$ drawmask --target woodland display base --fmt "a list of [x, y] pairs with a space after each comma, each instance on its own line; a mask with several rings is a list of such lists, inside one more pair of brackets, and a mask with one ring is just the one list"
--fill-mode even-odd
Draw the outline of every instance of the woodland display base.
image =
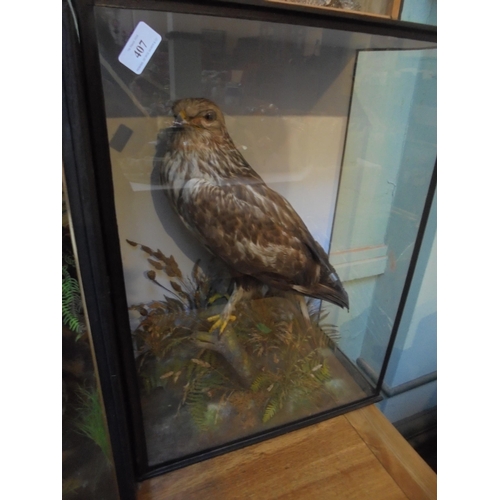
[[375, 406], [371, 405], [349, 413], [225, 455], [206, 461], [145, 481], [139, 485], [138, 500], [172, 500], [205, 498], [230, 499], [264, 499], [292, 498], [296, 500], [315, 498], [354, 498], [362, 500], [391, 499], [437, 499], [437, 476], [394, 427]]

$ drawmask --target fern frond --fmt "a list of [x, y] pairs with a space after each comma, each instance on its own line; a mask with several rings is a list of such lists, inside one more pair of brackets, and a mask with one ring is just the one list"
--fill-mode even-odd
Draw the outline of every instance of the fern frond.
[[[203, 376], [196, 379], [192, 380], [188, 386], [185, 401], [189, 412], [197, 428], [201, 431], [206, 431], [217, 426], [219, 419], [219, 414], [218, 409], [223, 399], [227, 383], [222, 376], [213, 370], [208, 376]], [[215, 393], [219, 399], [218, 403], [214, 403]]]
[[328, 366], [324, 362], [320, 369], [315, 371], [314, 375], [317, 380], [322, 383], [327, 381], [327, 380], [331, 379], [331, 375]]
[[278, 397], [273, 397], [268, 403], [264, 412], [264, 414], [262, 418], [262, 423], [266, 423], [274, 417], [279, 410], [281, 405]]
[[78, 334], [82, 333], [85, 327], [83, 322], [82, 313], [83, 308], [80, 287], [78, 281], [70, 275], [67, 264], [62, 267], [62, 318], [63, 324], [67, 325], [70, 330]]
[[262, 389], [268, 387], [271, 383], [272, 382], [270, 377], [266, 374], [259, 374], [254, 380], [250, 386], [250, 390], [253, 392], [257, 392]]

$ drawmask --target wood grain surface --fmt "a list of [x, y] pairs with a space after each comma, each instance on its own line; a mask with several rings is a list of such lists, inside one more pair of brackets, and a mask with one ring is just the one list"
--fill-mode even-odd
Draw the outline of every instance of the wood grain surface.
[[419, 499], [436, 498], [436, 475], [385, 418], [375, 406], [369, 406], [315, 425], [190, 466], [146, 481], [139, 485], [138, 500], [241, 499], [257, 500], [284, 499], [362, 499]]
[[437, 476], [424, 460], [420, 457], [397, 430], [374, 405], [346, 414], [345, 417], [357, 431], [360, 436], [407, 496], [413, 500], [437, 498]]

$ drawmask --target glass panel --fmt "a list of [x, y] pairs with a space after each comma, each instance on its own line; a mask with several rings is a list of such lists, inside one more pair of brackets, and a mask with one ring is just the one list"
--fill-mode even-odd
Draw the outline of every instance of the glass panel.
[[342, 350], [374, 379], [378, 378], [403, 289], [436, 157], [436, 50], [429, 49], [408, 51], [361, 51], [357, 60], [349, 125], [347, 135], [342, 178], [332, 241], [332, 261], [341, 276], [347, 283], [352, 306], [348, 314], [332, 309], [332, 320], [339, 325], [342, 335], [339, 342]]
[[437, 24], [437, 0], [404, 0], [400, 20], [411, 22], [436, 26]]
[[93, 351], [87, 323], [84, 302], [81, 291], [70, 231], [70, 219], [63, 193], [62, 239], [63, 243], [62, 262], [62, 369], [62, 497], [67, 500], [96, 498], [111, 500], [119, 498], [105, 416], [98, 387], [98, 376], [93, 360]]
[[[392, 184], [396, 184], [406, 138], [400, 134], [389, 143], [379, 142], [386, 128], [372, 108], [351, 103], [354, 75], [366, 84], [373, 75], [378, 85], [371, 93], [381, 109], [388, 104], [393, 127], [397, 121], [399, 133], [419, 110], [413, 106], [414, 85], [404, 83], [415, 76], [432, 44], [364, 34], [226, 18], [105, 8], [96, 9], [117, 217], [131, 327], [142, 394], [142, 407], [150, 465], [172, 460], [373, 396], [374, 390], [355, 365], [361, 348], [350, 348], [372, 334], [367, 328], [357, 330], [354, 340], [347, 319], [358, 319], [375, 300], [357, 289], [359, 280], [345, 263], [360, 251], [354, 236], [368, 226], [375, 242], [375, 254], [391, 231], [391, 220], [372, 228], [363, 218], [370, 215], [369, 197], [354, 219], [347, 218], [363, 191], [346, 196], [353, 175], [368, 196], [373, 177], [369, 167], [362, 171], [358, 167], [389, 161]], [[194, 199], [200, 191], [189, 187], [229, 160], [232, 168], [244, 169], [237, 175], [220, 174], [219, 198], [210, 190], [199, 203]], [[326, 306], [326, 299], [342, 304], [343, 294], [327, 264], [334, 218], [341, 217], [330, 255], [350, 296], [350, 312]], [[168, 112], [176, 98], [208, 97], [219, 106], [236, 150], [217, 153], [217, 146], [233, 148], [218, 132], [223, 119], [212, 103], [184, 101], [175, 109], [177, 126]], [[203, 131], [195, 148], [187, 151], [184, 164], [162, 158], [190, 145], [188, 136], [171, 147], [178, 130]], [[420, 176], [411, 223], [418, 226], [418, 207], [423, 201], [434, 159]], [[356, 134], [386, 157], [380, 158], [349, 149]], [[389, 322], [380, 322], [381, 349], [385, 352], [391, 330]], [[392, 190], [377, 210], [387, 219], [393, 210]], [[388, 315], [399, 302], [401, 291], [399, 280], [392, 290]], [[364, 274], [377, 282], [384, 271], [378, 265]], [[149, 27], [161, 36], [157, 49], [148, 52], [152, 35]], [[133, 58], [128, 68], [118, 60], [124, 47]], [[415, 236], [411, 232], [400, 242], [410, 249]], [[139, 70], [133, 55], [141, 59], [146, 52], [149, 58]], [[240, 153], [264, 180], [249, 171]], [[392, 116], [390, 112], [402, 105], [407, 112]], [[340, 175], [344, 153], [346, 160], [339, 194]], [[388, 58], [370, 59], [367, 54], [386, 54]], [[364, 258], [369, 261], [385, 256], [367, 254]], [[393, 84], [383, 93], [384, 78]], [[355, 100], [363, 95], [355, 83]], [[181, 179], [186, 171], [197, 180]], [[167, 193], [174, 193], [175, 201], [170, 205]], [[311, 234], [295, 218], [295, 210]], [[389, 98], [396, 87], [398, 102]], [[395, 74], [400, 75], [403, 87], [399, 89]], [[384, 145], [400, 149], [384, 151]], [[436, 155], [432, 145], [427, 156]], [[289, 209], [280, 195], [294, 207]]]

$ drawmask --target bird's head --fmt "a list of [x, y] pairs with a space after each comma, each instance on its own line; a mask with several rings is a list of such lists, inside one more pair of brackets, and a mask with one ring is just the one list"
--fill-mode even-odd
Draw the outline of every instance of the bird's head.
[[213, 134], [219, 134], [223, 135], [226, 133], [225, 122], [223, 114], [216, 104], [209, 100], [204, 98], [187, 98], [178, 100], [173, 103], [172, 110], [174, 117], [173, 127], [181, 129], [194, 129], [207, 131]]

